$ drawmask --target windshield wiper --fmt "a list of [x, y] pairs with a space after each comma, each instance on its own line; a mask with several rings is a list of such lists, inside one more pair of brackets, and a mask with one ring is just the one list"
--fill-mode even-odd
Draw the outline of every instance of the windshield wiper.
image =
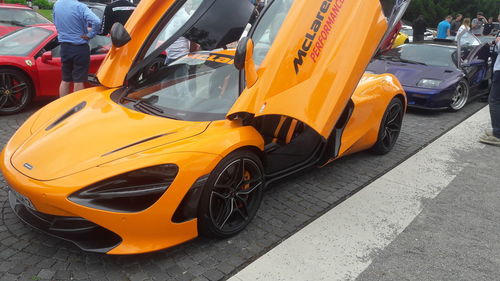
[[147, 99], [134, 99], [127, 97], [123, 97], [122, 99], [133, 103], [133, 107], [138, 110], [142, 112], [154, 115], [165, 117], [176, 120], [180, 120], [180, 118], [174, 115], [166, 113], [163, 109], [151, 103], [158, 101], [158, 96], [153, 96]]
[[27, 26], [17, 21], [16, 21], [0, 20], [0, 23], [4, 23], [11, 24], [16, 26], [20, 26], [22, 27]]

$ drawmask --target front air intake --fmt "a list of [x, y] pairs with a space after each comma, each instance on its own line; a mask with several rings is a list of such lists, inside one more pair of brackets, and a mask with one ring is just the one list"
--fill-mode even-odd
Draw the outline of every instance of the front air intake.
[[48, 126], [45, 130], [48, 131], [50, 130], [68, 118], [81, 110], [86, 106], [86, 102], [84, 101], [79, 104], [75, 106], [60, 117], [54, 122]]

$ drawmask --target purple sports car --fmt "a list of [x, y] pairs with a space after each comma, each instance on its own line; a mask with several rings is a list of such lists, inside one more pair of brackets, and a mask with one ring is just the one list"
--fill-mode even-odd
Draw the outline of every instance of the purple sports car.
[[[491, 70], [490, 47], [488, 43], [483, 43], [470, 33], [462, 33], [457, 42], [449, 40], [437, 40], [406, 44], [391, 50], [375, 58], [367, 68], [367, 72], [376, 73], [392, 73], [399, 79], [407, 94], [409, 107], [429, 109], [449, 109], [453, 111], [457, 111], [463, 108], [467, 102], [476, 96], [484, 94], [491, 84]], [[457, 54], [460, 54], [460, 60], [457, 59]]]

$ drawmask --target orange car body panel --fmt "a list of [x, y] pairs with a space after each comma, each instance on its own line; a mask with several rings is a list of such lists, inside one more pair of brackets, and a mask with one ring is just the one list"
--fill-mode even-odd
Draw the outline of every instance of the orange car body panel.
[[[313, 32], [310, 25], [318, 20], [318, 12], [323, 1], [296, 1], [291, 9], [259, 70], [259, 78], [255, 85], [244, 91], [229, 113], [246, 112], [259, 116], [266, 115], [286, 115], [302, 121], [312, 127], [326, 139], [330, 134], [341, 113], [347, 104], [376, 49], [388, 27], [379, 1], [351, 1], [333, 0], [328, 12], [320, 14], [324, 19], [313, 40], [308, 39]], [[308, 54], [302, 57], [303, 63], [296, 68], [294, 61], [299, 58], [299, 52], [304, 52], [310, 44]]]
[[127, 44], [119, 48], [113, 46], [98, 71], [97, 76], [101, 84], [110, 88], [119, 87], [123, 85], [126, 76], [141, 48], [155, 26], [176, 0], [164, 0], [160, 1], [141, 1], [138, 5], [134, 12], [128, 20], [125, 27], [133, 39]]
[[[137, 55], [157, 22], [175, 1], [141, 1], [126, 26], [133, 39], [121, 48], [112, 47], [97, 76], [104, 87], [87, 89], [62, 98], [48, 105], [28, 119], [13, 136], [0, 155], [0, 167], [9, 185], [19, 193], [29, 198], [38, 211], [58, 216], [75, 216], [84, 218], [118, 234], [123, 241], [108, 254], [132, 254], [149, 252], [170, 247], [192, 239], [198, 235], [196, 218], [180, 224], [172, 222], [174, 212], [195, 181], [201, 177], [209, 174], [223, 158], [235, 150], [251, 147], [264, 153], [264, 139], [253, 126], [243, 126], [240, 120], [222, 120], [210, 122], [193, 122], [174, 120], [134, 111], [116, 103], [110, 97], [115, 88], [123, 85], [125, 78]], [[343, 135], [339, 157], [371, 147], [376, 142], [379, 128], [386, 107], [395, 96], [405, 99], [403, 90], [397, 79], [390, 75], [367, 75], [359, 82], [365, 68], [387, 29], [387, 23], [378, 0], [362, 1], [336, 0], [343, 5], [336, 13], [335, 23], [331, 26], [329, 35], [315, 61], [312, 56], [314, 49], [306, 56], [297, 75], [293, 61], [304, 42], [304, 38], [317, 16], [322, 0], [295, 2], [266, 58], [258, 70], [258, 79], [251, 88], [245, 89], [229, 113], [248, 112], [258, 116], [272, 114], [291, 116], [311, 126], [325, 138], [329, 137], [331, 130], [350, 99], [354, 102], [355, 108]], [[83, 206], [68, 200], [69, 195], [87, 186], [119, 174], [161, 164], [177, 164], [180, 170], [174, 181], [158, 201], [146, 210], [136, 213], [123, 213], [106, 211]], [[62, 115], [82, 101], [88, 103], [76, 116], [72, 116], [48, 131], [44, 130]], [[131, 143], [162, 134], [166, 135], [111, 154], [106, 153]], [[23, 169], [23, 164], [28, 162], [36, 168], [31, 171]], [[221, 52], [230, 56], [234, 50]]]

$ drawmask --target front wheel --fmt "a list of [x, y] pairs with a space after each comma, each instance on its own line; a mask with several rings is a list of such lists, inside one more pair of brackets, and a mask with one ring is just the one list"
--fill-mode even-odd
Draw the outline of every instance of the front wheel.
[[32, 99], [34, 94], [31, 79], [20, 71], [11, 69], [0, 69], [0, 115], [15, 114], [25, 109]]
[[371, 150], [373, 153], [381, 155], [386, 154], [392, 150], [399, 136], [402, 127], [402, 123], [404, 115], [404, 109], [403, 102], [399, 98], [395, 97], [391, 101], [384, 114], [379, 131], [378, 137], [377, 141]]
[[457, 87], [456, 87], [454, 92], [449, 106], [450, 110], [455, 112], [461, 110], [466, 104], [469, 98], [469, 94], [470, 90], [468, 82], [464, 79], [463, 79], [458, 82]]
[[235, 235], [246, 227], [256, 214], [262, 200], [264, 188], [264, 177], [263, 168], [260, 159], [253, 153], [249, 151], [241, 150], [232, 153], [222, 160], [210, 175], [206, 186], [201, 198], [198, 214], [198, 229], [201, 234], [208, 237], [221, 238], [226, 238]]

